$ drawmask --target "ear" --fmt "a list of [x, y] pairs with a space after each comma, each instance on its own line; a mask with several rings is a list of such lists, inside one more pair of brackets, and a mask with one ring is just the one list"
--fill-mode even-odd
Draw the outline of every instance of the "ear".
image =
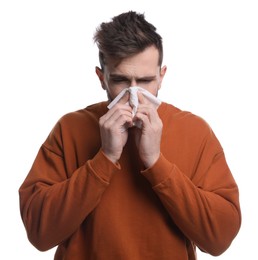
[[160, 79], [159, 90], [161, 87], [162, 82], [167, 70], [167, 66], [163, 66], [160, 71]]
[[101, 85], [104, 90], [107, 88], [105, 88], [104, 79], [104, 74], [102, 69], [96, 66], [95, 69], [95, 71], [100, 81]]

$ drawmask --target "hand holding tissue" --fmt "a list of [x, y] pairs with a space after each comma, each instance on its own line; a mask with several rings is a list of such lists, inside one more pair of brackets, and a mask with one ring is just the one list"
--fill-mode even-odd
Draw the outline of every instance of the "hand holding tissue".
[[[140, 87], [136, 86], [132, 86], [121, 91], [115, 98], [108, 106], [108, 109], [110, 109], [124, 96], [126, 92], [129, 92], [130, 94], [130, 98], [128, 103], [127, 104], [131, 106], [133, 110], [132, 112], [132, 116], [134, 117], [137, 111], [139, 103], [138, 98], [138, 94], [137, 96], [138, 91], [142, 93], [142, 95], [148, 99], [157, 109], [160, 104], [161, 104], [161, 100], [159, 99], [148, 91]], [[135, 125], [140, 128], [141, 128], [141, 122], [136, 122]]]

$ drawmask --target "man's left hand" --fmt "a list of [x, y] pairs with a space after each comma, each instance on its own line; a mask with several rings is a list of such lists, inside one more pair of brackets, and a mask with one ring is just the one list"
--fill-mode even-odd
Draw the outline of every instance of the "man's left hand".
[[140, 93], [138, 93], [139, 105], [137, 111], [133, 120], [141, 122], [141, 128], [134, 128], [135, 135], [135, 139], [137, 147], [138, 147], [139, 155], [142, 161], [146, 168], [150, 167], [156, 162], [160, 155], [160, 148], [162, 131], [163, 125], [156, 108]]

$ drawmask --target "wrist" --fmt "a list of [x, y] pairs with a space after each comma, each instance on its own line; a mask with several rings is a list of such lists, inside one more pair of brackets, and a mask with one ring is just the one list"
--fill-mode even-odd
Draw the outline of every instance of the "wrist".
[[102, 149], [102, 152], [108, 160], [110, 160], [112, 163], [117, 164], [119, 159], [118, 157], [113, 155], [113, 154], [107, 152]]
[[146, 169], [150, 168], [156, 163], [160, 156], [160, 151], [158, 154], [154, 155], [150, 156], [152, 157], [147, 157], [143, 162], [144, 165]]

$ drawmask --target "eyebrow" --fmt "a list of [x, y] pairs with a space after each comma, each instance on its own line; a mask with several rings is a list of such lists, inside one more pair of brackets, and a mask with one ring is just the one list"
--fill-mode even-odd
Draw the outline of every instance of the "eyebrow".
[[[110, 74], [110, 79], [120, 79], [129, 80], [132, 78], [128, 77], [124, 76], [125, 75], [115, 74]], [[135, 79], [136, 81], [145, 80], [154, 80], [156, 78], [156, 74], [155, 76], [150, 76], [136, 77]]]

